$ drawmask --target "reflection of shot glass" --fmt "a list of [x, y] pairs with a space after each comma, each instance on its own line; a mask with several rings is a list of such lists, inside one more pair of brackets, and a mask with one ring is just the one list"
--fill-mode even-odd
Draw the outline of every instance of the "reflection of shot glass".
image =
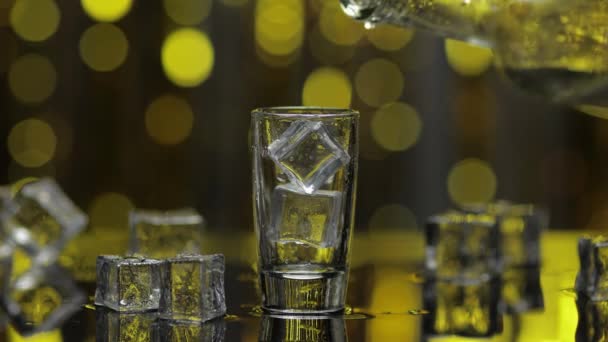
[[260, 279], [263, 298], [262, 305], [265, 310], [282, 313], [316, 313], [340, 311], [344, 309], [348, 267], [348, 253], [349, 239], [353, 224], [358, 153], [358, 113], [352, 110], [297, 107], [259, 109], [252, 112], [253, 146], [253, 181], [255, 225], [258, 242]]
[[274, 317], [268, 315], [264, 315], [261, 320], [260, 331], [258, 341], [263, 342], [286, 341], [311, 342], [347, 342], [346, 326], [344, 319], [340, 317], [306, 315], [304, 316], [291, 316], [283, 315]]

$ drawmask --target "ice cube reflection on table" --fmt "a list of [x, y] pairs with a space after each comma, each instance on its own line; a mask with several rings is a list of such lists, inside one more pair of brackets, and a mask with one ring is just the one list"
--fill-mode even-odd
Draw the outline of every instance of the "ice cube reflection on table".
[[95, 309], [96, 323], [96, 342], [116, 342], [131, 341], [135, 342], [139, 341], [144, 342], [161, 341], [153, 338], [157, 335], [157, 313], [131, 313], [117, 312], [103, 307], [99, 307]]
[[202, 216], [192, 208], [184, 208], [183, 209], [171, 210], [167, 211], [138, 209], [132, 211], [129, 216], [130, 233], [129, 240], [129, 253], [141, 256], [153, 258], [168, 258], [173, 257], [181, 253], [200, 253], [202, 245], [202, 236], [205, 222]]
[[185, 341], [208, 342], [224, 342], [226, 338], [226, 322], [222, 319], [215, 319], [202, 323], [197, 323], [181, 321], [161, 320], [157, 323], [158, 325], [157, 334], [158, 338], [151, 340], [155, 342], [178, 342]]

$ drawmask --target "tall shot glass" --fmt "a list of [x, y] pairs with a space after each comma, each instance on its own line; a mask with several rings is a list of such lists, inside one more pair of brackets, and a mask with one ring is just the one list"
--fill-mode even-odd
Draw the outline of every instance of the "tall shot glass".
[[275, 313], [328, 313], [344, 310], [349, 263], [349, 243], [353, 225], [358, 159], [358, 112], [345, 109], [298, 107], [258, 108], [252, 112], [253, 197], [255, 229], [258, 241], [259, 271], [263, 309]]

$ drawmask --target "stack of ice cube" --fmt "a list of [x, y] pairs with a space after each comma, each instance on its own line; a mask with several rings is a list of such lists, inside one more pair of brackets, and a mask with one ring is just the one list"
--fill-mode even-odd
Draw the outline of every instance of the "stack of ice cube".
[[7, 187], [0, 188], [0, 217], [2, 224], [0, 254], [0, 261], [2, 265], [1, 280], [3, 289], [0, 302], [17, 330], [24, 334], [29, 334], [56, 328], [78, 310], [85, 300], [85, 296], [75, 284], [69, 273], [55, 263], [63, 247], [83, 229], [88, 220], [86, 215], [72, 203], [55, 181], [49, 178], [44, 178], [24, 185], [13, 197]]

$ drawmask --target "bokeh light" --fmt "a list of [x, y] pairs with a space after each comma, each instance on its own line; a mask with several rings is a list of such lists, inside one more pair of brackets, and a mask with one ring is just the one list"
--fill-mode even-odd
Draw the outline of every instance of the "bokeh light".
[[488, 69], [492, 62], [493, 56], [492, 51], [489, 49], [469, 44], [461, 41], [446, 39], [445, 44], [445, 52], [448, 63], [454, 71], [463, 76], [479, 76]]
[[19, 57], [9, 68], [8, 79], [10, 90], [17, 99], [25, 103], [40, 103], [50, 97], [56, 88], [57, 76], [55, 69], [49, 60], [45, 57], [35, 54], [30, 54]]
[[27, 41], [38, 42], [46, 40], [50, 37], [57, 31], [60, 21], [61, 13], [56, 3], [52, 0], [21, 0], [16, 1], [10, 12], [10, 22], [11, 26], [18, 36]]
[[166, 13], [173, 21], [181, 25], [196, 25], [205, 20], [211, 11], [213, 0], [164, 0], [163, 2]]
[[338, 69], [329, 67], [321, 67], [312, 72], [305, 81], [302, 93], [302, 103], [306, 106], [318, 106], [327, 107], [350, 108], [352, 87], [347, 75], [342, 71]]
[[255, 14], [255, 39], [256, 43], [262, 50], [271, 55], [280, 56], [288, 56], [296, 52], [302, 45], [304, 34], [304, 6], [302, 0], [262, 0], [257, 3]]
[[367, 39], [378, 49], [386, 51], [396, 51], [401, 49], [407, 45], [411, 40], [414, 34], [413, 30], [390, 25], [379, 25], [372, 29], [366, 31]]
[[57, 138], [52, 128], [44, 121], [37, 119], [26, 119], [16, 124], [11, 130], [8, 136], [7, 144], [9, 153], [14, 160], [21, 165], [27, 167], [39, 167], [43, 165], [53, 158], [57, 143]]
[[105, 72], [114, 70], [124, 63], [128, 53], [129, 44], [125, 35], [121, 29], [112, 24], [101, 23], [92, 26], [85, 31], [81, 37], [79, 46], [81, 58], [87, 66], [96, 71]]
[[362, 23], [352, 19], [345, 14], [341, 8], [338, 1], [326, 1], [323, 5], [319, 18], [319, 24], [320, 30], [325, 37], [332, 42], [339, 45], [354, 45], [361, 39], [364, 33], [365, 29]]
[[400, 204], [388, 204], [376, 209], [369, 220], [368, 228], [375, 230], [399, 230], [403, 231], [408, 230], [415, 230], [417, 227], [416, 217], [408, 208]]
[[126, 229], [128, 226], [128, 220], [129, 212], [135, 207], [129, 198], [123, 194], [114, 192], [107, 192], [97, 195], [91, 203], [88, 210], [90, 222], [90, 226], [94, 229], [100, 228], [104, 229], [108, 228], [121, 229]]
[[458, 204], [475, 203], [480, 203], [487, 202], [493, 199], [495, 195], [497, 186], [497, 182], [495, 174], [490, 165], [484, 161], [474, 158], [470, 158], [462, 160], [454, 165], [449, 172], [447, 180], [447, 186], [449, 195], [452, 201]]
[[382, 147], [390, 151], [402, 151], [407, 149], [416, 143], [421, 133], [422, 123], [417, 112], [413, 107], [401, 102], [395, 102], [384, 105], [377, 110], [371, 122], [371, 129], [374, 140]]
[[121, 19], [128, 13], [132, 6], [132, 0], [81, 0], [81, 4], [85, 12], [94, 20], [102, 22], [113, 22]]
[[214, 49], [212, 44], [208, 37], [205, 33], [195, 29], [187, 28], [182, 28], [171, 33], [164, 41], [161, 54], [162, 65], [166, 75], [174, 84], [184, 87], [194, 87], [205, 81], [211, 74], [214, 64]]
[[388, 102], [396, 101], [401, 95], [404, 85], [404, 80], [401, 71], [397, 65], [385, 59], [376, 58], [367, 62], [360, 67], [355, 76], [355, 88], [362, 101], [371, 106], [378, 107]]
[[608, 119], [608, 107], [594, 105], [590, 105], [584, 104], [585, 105], [580, 105], [576, 107], [577, 110], [586, 114], [599, 118], [604, 119]]
[[158, 143], [164, 145], [175, 145], [184, 141], [191, 133], [194, 118], [192, 109], [186, 100], [172, 95], [163, 95], [152, 102], [148, 107], [145, 117], [145, 124], [147, 132], [152, 139]]

